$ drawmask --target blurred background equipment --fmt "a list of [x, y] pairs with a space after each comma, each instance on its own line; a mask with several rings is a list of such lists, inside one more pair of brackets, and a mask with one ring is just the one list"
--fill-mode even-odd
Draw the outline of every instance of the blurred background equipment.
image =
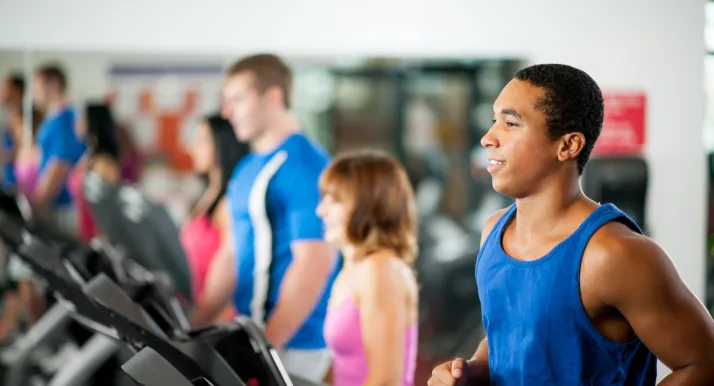
[[[84, 3], [73, 1], [39, 7], [33, 2], [7, 2], [0, 15], [0, 74], [31, 72], [35, 64], [58, 60], [69, 70], [69, 94], [76, 107], [89, 100], [108, 99], [126, 132], [125, 147], [136, 150], [144, 160], [136, 186], [145, 196], [166, 207], [177, 225], [181, 223], [203, 186], [188, 170], [185, 146], [197, 116], [216, 109], [224, 64], [245, 53], [268, 51], [287, 55], [295, 71], [296, 112], [308, 133], [334, 152], [359, 147], [385, 148], [406, 165], [416, 190], [421, 217], [419, 279], [422, 285], [422, 327], [418, 383], [423, 384], [434, 363], [458, 355], [471, 355], [481, 332], [473, 270], [482, 224], [487, 215], [512, 201], [493, 192], [478, 141], [492, 118], [491, 103], [514, 71], [528, 63], [562, 62], [588, 69], [607, 93], [642, 93], [643, 137], [634, 137], [640, 151], [626, 154], [598, 154], [585, 171], [584, 188], [599, 200], [616, 202], [668, 251], [688, 286], [714, 310], [714, 158], [704, 156], [714, 148], [714, 3], [629, 0], [621, 2], [589, 2], [576, 9], [566, 0], [544, 0], [540, 2], [420, 2], [417, 6], [393, 3], [378, 10], [355, 3], [336, 8], [329, 2], [231, 4], [205, 2], [199, 7], [179, 7], [169, 19], [165, 3], [150, 0], [137, 4], [96, 3], [90, 11]], [[26, 118], [32, 115], [29, 94], [23, 104]], [[702, 45], [709, 51], [702, 67]], [[708, 218], [707, 234], [698, 230]], [[0, 122], [5, 123], [9, 115], [2, 110]]]

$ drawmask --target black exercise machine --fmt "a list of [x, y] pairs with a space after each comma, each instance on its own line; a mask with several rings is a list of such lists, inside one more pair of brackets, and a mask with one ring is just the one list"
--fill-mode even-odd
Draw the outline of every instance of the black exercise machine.
[[[65, 249], [63, 255], [60, 248], [33, 235], [17, 216], [0, 211], [0, 237], [13, 247], [19, 256], [30, 265], [35, 272], [45, 280], [48, 287], [55, 292], [61, 304], [71, 311], [71, 316], [86, 327], [97, 332], [97, 349], [123, 341], [136, 352], [149, 346], [180, 370], [187, 379], [207, 381], [217, 386], [243, 386], [246, 380], [262, 385], [310, 385], [310, 382], [290, 378], [286, 373], [275, 350], [271, 347], [258, 327], [250, 319], [238, 317], [236, 322], [213, 326], [195, 331], [188, 331], [182, 328], [166, 299], [171, 297], [170, 291], [162, 291], [160, 282], [151, 282], [149, 272], [135, 277], [120, 270], [117, 275], [116, 264], [105, 264], [103, 270], [84, 270], [86, 259], [75, 257], [71, 250]], [[81, 380], [81, 370], [90, 371], [98, 362], [96, 358], [86, 358], [92, 364], [78, 362], [72, 372], [72, 365], [64, 373], [71, 373], [74, 378], [65, 377], [63, 383], [52, 384], [72, 385]], [[106, 256], [100, 254], [93, 257], [94, 260], [107, 260]], [[125, 276], [125, 281], [120, 283], [116, 276]]]

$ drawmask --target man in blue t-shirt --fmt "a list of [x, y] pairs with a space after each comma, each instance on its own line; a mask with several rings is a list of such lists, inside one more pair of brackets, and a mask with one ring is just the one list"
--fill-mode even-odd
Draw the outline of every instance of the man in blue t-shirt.
[[323, 336], [323, 328], [329, 294], [335, 275], [337, 251], [324, 241], [322, 223], [315, 213], [320, 197], [318, 185], [319, 176], [330, 161], [328, 153], [300, 132], [296, 118], [290, 113], [291, 71], [277, 56], [257, 55], [240, 60], [229, 69], [224, 91], [224, 114], [233, 124], [238, 139], [251, 145], [252, 153], [243, 158], [233, 172], [227, 192], [229, 230], [219, 251], [215, 256], [207, 278], [205, 292], [195, 316], [195, 324], [209, 323], [232, 297], [238, 313], [249, 316], [265, 329], [266, 336], [279, 352], [287, 372], [315, 382], [320, 382], [329, 367], [330, 359]]
[[84, 145], [77, 136], [74, 129], [75, 119], [75, 111], [71, 108], [67, 95], [67, 78], [64, 71], [57, 65], [50, 64], [40, 68], [36, 71], [33, 83], [33, 97], [37, 106], [43, 111], [45, 117], [37, 133], [37, 144], [40, 152], [39, 175], [36, 190], [32, 200], [33, 209], [52, 221], [64, 231], [70, 234], [76, 233], [76, 216], [67, 186], [67, 178], [70, 171], [84, 153]]

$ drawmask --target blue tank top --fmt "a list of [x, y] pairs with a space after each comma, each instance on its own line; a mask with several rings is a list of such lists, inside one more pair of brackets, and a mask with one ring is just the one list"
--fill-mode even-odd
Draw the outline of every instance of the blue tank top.
[[600, 206], [566, 239], [541, 258], [533, 261], [520, 261], [506, 254], [501, 243], [503, 232], [515, 215], [516, 207], [514, 203], [497, 222], [481, 248], [476, 265], [476, 278], [482, 310], [482, 318], [488, 342], [491, 385], [568, 385], [654, 385], [656, 380], [656, 358], [637, 337], [629, 343], [616, 343], [602, 336], [590, 321], [581, 302], [580, 291], [580, 264], [585, 247], [594, 233], [607, 222], [618, 221], [641, 233], [640, 228], [612, 203]]

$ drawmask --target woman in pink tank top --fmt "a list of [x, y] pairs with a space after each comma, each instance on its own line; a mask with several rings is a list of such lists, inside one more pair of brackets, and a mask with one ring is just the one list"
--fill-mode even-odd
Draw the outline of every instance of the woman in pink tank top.
[[[182, 226], [180, 234], [181, 242], [187, 255], [192, 274], [193, 296], [197, 303], [201, 301], [205, 282], [214, 256], [226, 235], [226, 213], [224, 195], [228, 181], [235, 166], [248, 151], [248, 146], [238, 141], [229, 122], [216, 114], [207, 117], [197, 126], [190, 153], [195, 171], [205, 183], [205, 189], [193, 207], [186, 222]], [[234, 316], [233, 307], [228, 307], [216, 321], [223, 321]]]
[[78, 116], [75, 125], [76, 135], [87, 145], [87, 149], [82, 158], [71, 171], [68, 177], [68, 187], [77, 215], [77, 233], [81, 241], [87, 243], [99, 235], [100, 231], [94, 219], [89, 205], [84, 194], [84, 177], [89, 170], [101, 170], [101, 175], [109, 179], [120, 180], [120, 150], [117, 138], [116, 125], [113, 115], [109, 106], [104, 103], [90, 103], [85, 104], [82, 114]]
[[97, 158], [103, 158], [104, 164], [111, 164], [113, 169], [120, 170], [121, 180], [125, 183], [132, 184], [138, 182], [141, 169], [141, 159], [139, 154], [130, 141], [129, 134], [120, 130], [113, 117], [109, 106], [104, 103], [88, 103], [85, 107], [82, 115], [79, 115], [75, 125], [76, 134], [88, 145], [87, 151], [83, 157], [72, 170], [68, 178], [68, 188], [77, 212], [78, 234], [81, 240], [87, 243], [99, 235], [99, 229], [84, 195], [83, 183], [85, 174]]
[[389, 385], [413, 386], [418, 344], [418, 288], [412, 266], [417, 251], [415, 206], [411, 186], [404, 170], [393, 158], [380, 152], [358, 152], [338, 156], [324, 173], [320, 183], [323, 197], [316, 211], [325, 224], [325, 239], [340, 248], [344, 261], [343, 268], [334, 282], [324, 328], [325, 339], [333, 355], [332, 379], [335, 386]]

